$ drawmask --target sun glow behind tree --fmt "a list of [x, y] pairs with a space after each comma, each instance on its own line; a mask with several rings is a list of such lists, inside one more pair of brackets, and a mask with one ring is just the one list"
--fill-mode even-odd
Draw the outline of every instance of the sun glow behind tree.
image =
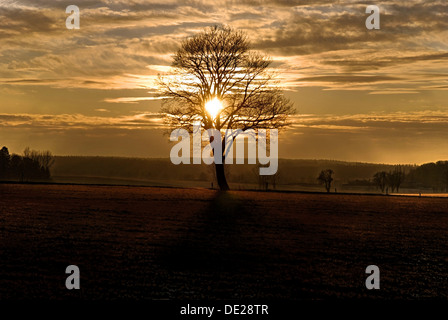
[[215, 119], [223, 108], [223, 103], [216, 97], [211, 100], [207, 102], [206, 101], [205, 108], [206, 110], [212, 118], [213, 119]]
[[[225, 176], [223, 164], [226, 157], [226, 135], [228, 131], [243, 133], [269, 129], [280, 129], [289, 125], [288, 116], [294, 113], [293, 104], [284, 96], [277, 79], [270, 66], [271, 59], [260, 53], [252, 50], [247, 36], [244, 32], [236, 30], [226, 26], [214, 26], [184, 40], [180, 48], [173, 57], [172, 73], [159, 78], [159, 95], [165, 97], [161, 111], [166, 115], [165, 119], [170, 129], [183, 129], [192, 134], [193, 123], [200, 123], [202, 129], [207, 130], [211, 129], [226, 133], [221, 140], [222, 160], [219, 164], [215, 162], [217, 182], [222, 190], [229, 189]], [[235, 134], [231, 139], [237, 139]]]

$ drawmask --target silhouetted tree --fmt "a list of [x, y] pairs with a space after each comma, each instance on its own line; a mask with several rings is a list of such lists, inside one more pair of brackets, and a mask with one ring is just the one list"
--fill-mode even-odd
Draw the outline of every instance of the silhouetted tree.
[[44, 151], [40, 152], [37, 152], [35, 159], [36, 159], [40, 166], [43, 175], [46, 179], [50, 178], [50, 169], [54, 163], [54, 157], [50, 151]]
[[10, 156], [8, 148], [4, 146], [0, 151], [0, 180], [4, 180], [8, 178], [9, 174], [10, 158]]
[[41, 152], [33, 150], [27, 147], [24, 151], [23, 156], [14, 154], [10, 156], [7, 148], [3, 147], [0, 151], [0, 180], [16, 180], [20, 181], [41, 180], [50, 179], [50, 169], [54, 162], [54, 158], [50, 151], [45, 151]]
[[271, 178], [271, 182], [274, 190], [278, 189], [277, 188], [277, 185], [280, 181], [280, 172], [278, 169], [277, 172], [275, 174], [270, 176]]
[[385, 172], [386, 171], [376, 172], [373, 178], [373, 180], [376, 186], [380, 189], [383, 194], [387, 183], [387, 173]]
[[276, 174], [270, 175], [260, 175], [259, 172], [261, 166], [262, 168], [262, 165], [258, 164], [252, 169], [252, 173], [256, 178], [258, 183], [259, 189], [266, 190], [268, 190], [270, 185], [275, 191], [277, 188], [277, 186], [280, 180], [280, 170], [277, 170]]
[[394, 170], [387, 173], [386, 179], [387, 185], [391, 188], [391, 192], [397, 191], [398, 192], [401, 185], [405, 178], [405, 172], [403, 171], [401, 166], [396, 166]]
[[[166, 97], [161, 111], [167, 115], [166, 119], [171, 129], [181, 128], [191, 132], [193, 123], [201, 123], [203, 130], [214, 129], [221, 131], [222, 139], [222, 164], [215, 164], [215, 169], [217, 181], [221, 190], [229, 190], [225, 174], [224, 166], [227, 143], [223, 131], [239, 129], [243, 132], [249, 130], [284, 128], [287, 124], [288, 115], [294, 112], [292, 104], [289, 100], [285, 98], [276, 81], [273, 74], [269, 72], [270, 59], [251, 50], [247, 36], [241, 31], [237, 31], [227, 26], [213, 26], [183, 41], [180, 48], [174, 56], [172, 65], [174, 73], [164, 78], [160, 77], [160, 95]], [[208, 113], [205, 107], [206, 103], [216, 98], [223, 102], [223, 108], [214, 116]]]
[[334, 173], [334, 171], [330, 169], [326, 169], [321, 171], [317, 179], [320, 183], [321, 184], [325, 185], [325, 188], [327, 192], [330, 192], [331, 186], [331, 184], [333, 180], [332, 176]]
[[26, 158], [31, 158], [31, 149], [28, 147], [26, 147], [23, 152], [23, 157]]
[[39, 179], [40, 177], [40, 169], [39, 164], [28, 157], [24, 157], [23, 160], [23, 181], [27, 181], [26, 182]]
[[24, 180], [24, 170], [23, 159], [20, 155], [14, 154], [11, 156], [10, 167], [11, 173], [11, 177], [13, 180], [17, 180], [23, 182]]
[[445, 162], [444, 164], [445, 168], [443, 174], [443, 175], [445, 182], [445, 192], [448, 192], [448, 162]]
[[440, 181], [439, 186], [440, 184], [442, 190], [445, 189], [445, 192], [448, 192], [448, 161], [439, 161], [435, 164], [436, 174], [440, 176], [439, 182]]
[[399, 188], [400, 188], [402, 184], [405, 179], [406, 175], [405, 171], [403, 170], [401, 166], [397, 166], [394, 172], [395, 180], [395, 184], [397, 192], [399, 192]]

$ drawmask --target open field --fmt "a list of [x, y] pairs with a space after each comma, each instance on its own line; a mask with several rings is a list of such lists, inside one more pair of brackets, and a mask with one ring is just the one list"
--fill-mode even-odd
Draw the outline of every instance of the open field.
[[[0, 299], [54, 299], [58, 300], [141, 299], [323, 299], [340, 298], [405, 299], [448, 298], [448, 198], [432, 198], [306, 193], [272, 193], [237, 191], [221, 194], [216, 190], [136, 187], [55, 185], [0, 185]], [[81, 270], [81, 290], [68, 291], [65, 287], [65, 267], [76, 264]], [[365, 267], [377, 264], [381, 271], [381, 290], [365, 289]]]

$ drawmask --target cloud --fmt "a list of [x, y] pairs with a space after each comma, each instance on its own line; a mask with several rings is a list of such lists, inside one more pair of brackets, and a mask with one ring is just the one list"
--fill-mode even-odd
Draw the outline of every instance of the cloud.
[[294, 126], [280, 135], [279, 148], [280, 156], [287, 154], [290, 158], [327, 159], [335, 159], [353, 161], [387, 163], [421, 163], [430, 162], [442, 159], [448, 159], [448, 142], [445, 137], [448, 123], [448, 111], [423, 110], [423, 111], [342, 115], [317, 115], [313, 114], [297, 115], [293, 117]]
[[30, 8], [16, 7], [8, 7], [0, 6], [0, 31], [3, 35], [3, 37], [8, 36], [13, 36], [19, 34], [50, 32], [58, 30], [57, 21], [51, 11], [45, 10], [35, 10]]
[[[448, 143], [446, 139], [446, 130], [448, 123], [448, 111], [422, 110], [424, 111], [341, 115], [328, 114], [324, 115], [312, 114], [295, 115], [292, 119], [294, 123], [292, 127], [280, 133], [279, 148], [279, 157], [294, 158], [307, 158], [338, 159], [352, 161], [392, 163], [420, 163], [434, 161], [440, 159], [448, 159]], [[32, 148], [49, 149], [58, 154], [134, 156], [150, 156], [168, 157], [170, 145], [163, 135], [164, 127], [160, 114], [137, 112], [130, 116], [112, 117], [87, 116], [76, 114], [44, 115], [26, 114], [0, 114], [0, 131], [2, 135], [2, 143], [10, 147], [16, 153], [31, 144]], [[40, 137], [30, 142], [30, 135]]]
[[44, 129], [49, 133], [55, 131], [64, 131], [76, 129], [95, 130], [108, 128], [111, 129], [126, 129], [126, 130], [163, 128], [164, 126], [161, 115], [157, 113], [141, 113], [130, 116], [110, 117], [103, 117], [87, 116], [79, 114], [62, 114], [58, 115], [44, 114], [0, 114], [0, 127], [15, 129], [21, 129], [25, 130], [32, 129]]
[[378, 95], [383, 94], [381, 95], [394, 94], [418, 94], [419, 92], [420, 91], [408, 90], [402, 90], [391, 89], [387, 90], [381, 90], [369, 92], [369, 94], [374, 94]]
[[[417, 132], [423, 131], [441, 134], [445, 131], [448, 124], [448, 111], [443, 111], [426, 110], [422, 111], [385, 113], [358, 114], [350, 115], [314, 115], [310, 114], [304, 115], [297, 115], [293, 116], [293, 127], [298, 128], [315, 128], [329, 130], [341, 130], [354, 133], [367, 130], [374, 132], [380, 130], [389, 132], [392, 131], [401, 130], [403, 135], [411, 136]], [[372, 137], [376, 135], [372, 134]]]
[[122, 98], [107, 99], [103, 100], [106, 102], [111, 103], [137, 103], [141, 101], [160, 100], [166, 98], [164, 97], [120, 97]]
[[330, 75], [326, 76], [305, 77], [298, 79], [298, 81], [309, 82], [317, 82], [340, 83], [369, 83], [389, 81], [393, 80], [397, 80], [400, 78], [388, 76], [370, 76], [364, 75], [366, 76], [352, 75]]
[[[429, 61], [430, 62], [445, 62], [448, 58], [448, 53], [428, 53], [414, 54], [410, 55], [407, 53], [392, 54], [392, 52], [385, 52], [384, 54], [378, 57], [378, 53], [376, 59], [369, 60], [358, 57], [352, 57], [355, 59], [347, 59], [346, 57], [334, 55], [340, 59], [328, 59], [322, 62], [325, 65], [340, 66], [348, 71], [377, 70], [383, 68], [403, 65], [404, 64], [410, 64], [422, 61], [423, 62]], [[370, 53], [364, 51], [364, 56], [370, 56]], [[437, 77], [436, 73], [431, 75]]]
[[[81, 11], [81, 30], [65, 30], [65, 1], [43, 0], [39, 1], [23, 0], [19, 1], [7, 1], [7, 5], [0, 5], [0, 77], [3, 83], [30, 84], [38, 83], [52, 86], [122, 88], [115, 80], [122, 79], [126, 87], [140, 87], [125, 75], [131, 74], [143, 77], [154, 74], [149, 65], [168, 66], [181, 40], [208, 25], [226, 23], [248, 32], [256, 49], [264, 51], [281, 61], [278, 70], [288, 80], [286, 84], [291, 87], [324, 86], [328, 89], [365, 90], [364, 83], [372, 84], [368, 89], [377, 93], [407, 91], [384, 88], [384, 83], [397, 83], [402, 88], [413, 85], [413, 93], [422, 90], [443, 90], [446, 85], [436, 74], [448, 72], [445, 66], [448, 55], [448, 4], [442, 1], [422, 2], [417, 0], [404, 2], [387, 1], [380, 4], [382, 29], [370, 31], [365, 28], [365, 4], [354, 1], [342, 1], [248, 0], [237, 1], [229, 0], [211, 1], [200, 0], [178, 1], [123, 1], [119, 0], [77, 1]], [[432, 79], [421, 76], [422, 70], [435, 74]], [[306, 83], [296, 81], [299, 75]], [[400, 69], [402, 65], [408, 66], [406, 70]], [[385, 81], [369, 81], [376, 78]]]
[[[448, 122], [448, 111], [423, 110], [425, 111], [385, 113], [355, 114], [351, 115], [338, 115], [328, 114], [324, 115], [308, 114], [299, 114], [291, 117], [292, 123], [291, 131], [307, 129], [317, 129], [327, 131], [345, 131], [355, 133], [361, 130], [366, 131], [384, 130], [388, 131], [401, 130], [403, 134], [410, 135], [421, 131], [445, 133]], [[142, 113], [138, 112], [130, 116], [107, 117], [89, 116], [78, 114], [62, 114], [58, 115], [44, 114], [0, 114], [0, 126], [4, 127], [39, 128], [46, 128], [50, 130], [67, 130], [75, 128], [118, 128], [123, 129], [164, 128], [161, 113]], [[107, 112], [107, 109], [96, 109], [100, 112]]]

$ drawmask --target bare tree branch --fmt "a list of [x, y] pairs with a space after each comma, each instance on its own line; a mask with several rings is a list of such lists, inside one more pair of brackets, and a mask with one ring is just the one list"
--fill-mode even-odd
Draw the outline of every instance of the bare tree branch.
[[[192, 120], [201, 121], [206, 129], [216, 129], [220, 130], [233, 129], [257, 129], [282, 128], [288, 125], [287, 119], [294, 111], [292, 103], [285, 98], [269, 68], [271, 60], [265, 56], [250, 50], [250, 45], [247, 37], [244, 33], [225, 26], [215, 26], [183, 41], [180, 48], [174, 56], [172, 65], [175, 71], [172, 75], [164, 78], [159, 78], [161, 96], [167, 97], [164, 101], [162, 111], [167, 114], [168, 123], [171, 128], [186, 128]], [[205, 103], [215, 97], [225, 102], [218, 119], [212, 119], [205, 109]]]
[[[180, 48], [173, 57], [172, 67], [174, 72], [164, 77], [159, 76], [159, 95], [165, 97], [161, 111], [166, 115], [165, 120], [171, 130], [181, 128], [191, 131], [194, 123], [200, 122], [204, 129], [216, 129], [222, 131], [239, 129], [243, 131], [263, 129], [280, 129], [285, 127], [289, 124], [288, 117], [295, 112], [292, 103], [285, 97], [269, 67], [272, 61], [267, 57], [251, 50], [248, 38], [245, 33], [226, 26], [214, 26], [183, 41]], [[214, 118], [208, 113], [205, 107], [206, 103], [216, 97], [223, 102], [223, 107]], [[225, 158], [224, 147], [222, 157]]]

